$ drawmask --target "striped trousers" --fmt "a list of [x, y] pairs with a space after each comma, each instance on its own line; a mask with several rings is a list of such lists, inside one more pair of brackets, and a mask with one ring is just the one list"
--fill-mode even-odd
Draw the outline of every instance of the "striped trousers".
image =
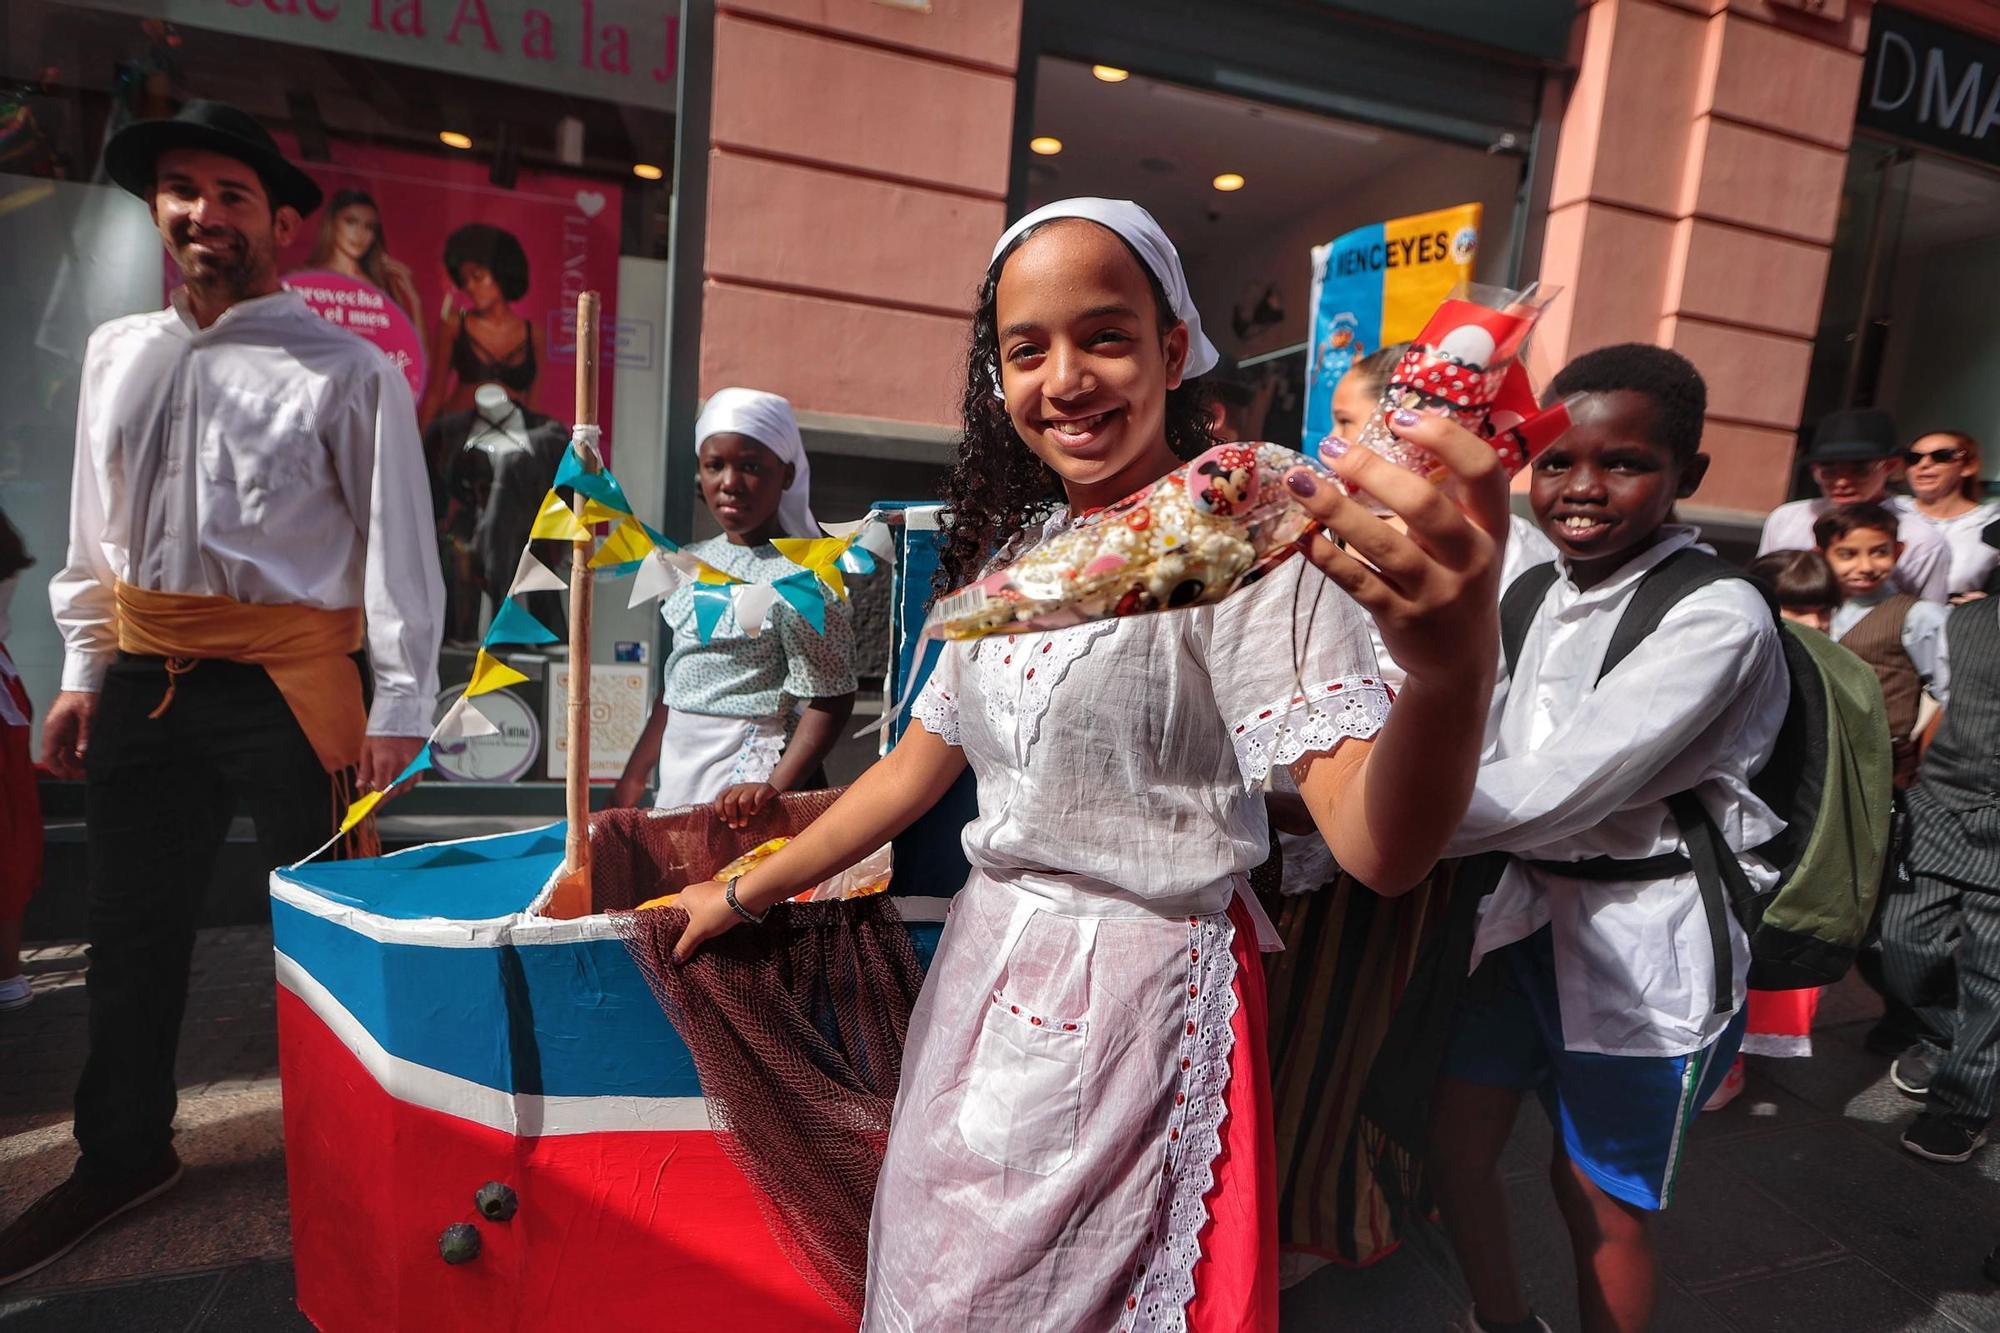
[[1992, 1114], [1995, 1078], [2000, 1075], [2000, 892], [1919, 871], [1913, 875], [1909, 890], [1885, 898], [1880, 921], [1883, 976], [1891, 997], [1914, 1011], [1927, 1031], [1922, 1043], [1939, 1058], [1926, 1108], [1976, 1131], [1983, 1128]]

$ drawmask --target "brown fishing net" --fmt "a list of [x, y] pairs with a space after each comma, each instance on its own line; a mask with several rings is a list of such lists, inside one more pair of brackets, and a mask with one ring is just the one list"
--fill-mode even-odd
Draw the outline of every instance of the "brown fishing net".
[[599, 911], [611, 911], [619, 932], [693, 1057], [714, 1127], [725, 1150], [751, 1183], [775, 1238], [796, 1269], [837, 1309], [859, 1322], [870, 1209], [886, 1141], [910, 1012], [923, 977], [912, 943], [888, 893], [839, 902], [780, 904], [761, 927], [742, 926], [710, 941], [685, 965], [671, 962], [687, 916], [675, 908], [628, 911], [633, 905], [711, 877], [717, 868], [772, 837], [794, 835], [831, 804], [836, 792], [785, 794], [745, 829], [730, 830], [705, 807], [663, 813], [623, 810], [597, 815], [592, 822], [593, 893]]

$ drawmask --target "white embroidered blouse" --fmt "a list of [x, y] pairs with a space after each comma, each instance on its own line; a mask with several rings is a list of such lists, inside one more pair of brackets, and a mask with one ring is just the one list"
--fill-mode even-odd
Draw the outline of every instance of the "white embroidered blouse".
[[1268, 855], [1268, 824], [1258, 786], [1271, 768], [1379, 731], [1389, 708], [1362, 611], [1302, 559], [1293, 559], [1216, 605], [947, 645], [912, 713], [925, 728], [964, 750], [978, 778], [978, 816], [963, 833], [963, 848], [975, 869], [1071, 876], [1166, 912], [1223, 910], [1235, 881]]

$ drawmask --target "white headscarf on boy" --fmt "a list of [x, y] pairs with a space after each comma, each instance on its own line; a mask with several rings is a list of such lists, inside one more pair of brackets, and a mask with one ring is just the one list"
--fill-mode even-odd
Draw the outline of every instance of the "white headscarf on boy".
[[810, 467], [793, 409], [785, 398], [768, 392], [738, 387], [720, 389], [706, 401], [695, 428], [695, 448], [698, 454], [703, 443], [713, 436], [725, 433], [740, 434], [768, 448], [784, 463], [794, 467], [793, 480], [783, 493], [777, 515], [785, 535], [793, 537], [818, 537], [823, 534], [810, 508]]
[[[989, 269], [1018, 237], [1031, 228], [1057, 218], [1079, 218], [1093, 221], [1113, 231], [1131, 246], [1162, 287], [1174, 316], [1187, 326], [1189, 345], [1182, 376], [1192, 379], [1215, 367], [1220, 353], [1203, 332], [1199, 313], [1192, 299], [1177, 250], [1149, 212], [1132, 201], [1090, 197], [1078, 197], [1050, 203], [1023, 216], [1002, 234], [989, 259]], [[996, 394], [999, 377], [995, 366]]]

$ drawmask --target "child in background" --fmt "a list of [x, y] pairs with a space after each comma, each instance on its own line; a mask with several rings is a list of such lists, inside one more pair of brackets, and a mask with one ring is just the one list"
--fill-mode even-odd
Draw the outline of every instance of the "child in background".
[[[1856, 503], [1830, 512], [1815, 524], [1815, 538], [1841, 586], [1843, 599], [1828, 628], [1833, 638], [1868, 663], [1881, 685], [1890, 730], [1898, 805], [1918, 774], [1919, 748], [1915, 735], [1926, 689], [1942, 704], [1948, 688], [1948, 664], [1942, 632], [1948, 608], [1895, 590], [1891, 577], [1906, 549], [1898, 537], [1898, 517], [1881, 505]], [[1898, 997], [1923, 988], [1906, 972], [1921, 965], [1900, 955], [1890, 940], [1899, 916], [1920, 906], [1911, 900], [1911, 884], [1893, 874], [1886, 877], [1877, 909], [1879, 943], [1859, 956], [1856, 970], [1885, 997], [1886, 1014], [1865, 1039], [1871, 1050], [1894, 1056], [1890, 1077], [1905, 1094], [1921, 1098], [1928, 1089], [1933, 1055], [1945, 1037], [1934, 1015], [1910, 1008]]]
[[1676, 502], [1693, 494], [1709, 464], [1699, 449], [1707, 393], [1693, 365], [1666, 349], [1627, 343], [1580, 356], [1553, 380], [1552, 395], [1580, 394], [1572, 428], [1532, 463], [1532, 509], [1562, 558], [1529, 626], [1511, 677], [1500, 677], [1474, 800], [1447, 853], [1507, 852], [1514, 858], [1482, 907], [1469, 984], [1435, 1101], [1431, 1154], [1441, 1214], [1476, 1304], [1467, 1328], [1479, 1333], [1525, 1333], [1549, 1327], [1533, 1315], [1517, 1271], [1499, 1162], [1526, 1092], [1538, 1092], [1556, 1129], [1550, 1182], [1574, 1249], [1583, 1327], [1591, 1333], [1647, 1328], [1659, 1283], [1648, 1217], [1670, 1201], [1690, 1118], [1724, 1078], [1740, 1043], [1748, 939], [1728, 913], [1726, 954], [1711, 935], [1696, 874], [1619, 865], [1680, 854], [1681, 839], [1664, 801], [1692, 789], [1760, 890], [1775, 881], [1772, 868], [1741, 853], [1779, 832], [1778, 817], [1751, 792], [1750, 777], [1769, 759], [1788, 705], [1789, 683], [1777, 627], [1759, 591], [1741, 579], [1721, 579], [1686, 594], [1627, 656], [1598, 679], [1614, 631], [1648, 573], [1697, 541], [1697, 531], [1671, 522]]
[[[1816, 426], [1808, 453], [1812, 474], [1823, 495], [1781, 505], [1769, 515], [1762, 532], [1758, 554], [1815, 548], [1814, 524], [1836, 508], [1859, 503], [1886, 504], [1889, 484], [1903, 465], [1892, 418], [1880, 409], [1857, 409], [1830, 413]], [[1904, 514], [1897, 534], [1906, 549], [1892, 579], [1896, 590], [1941, 603], [1947, 599], [1951, 550], [1928, 522], [1914, 514]]]
[[0, 513], [0, 1010], [18, 1009], [32, 1001], [32, 990], [20, 967], [21, 925], [27, 902], [39, 883], [44, 849], [36, 771], [30, 756], [31, 706], [24, 687], [4, 646], [9, 627], [8, 609], [21, 571], [32, 563], [16, 530]]
[[[1703, 1106], [1704, 1111], [1720, 1110], [1740, 1095], [1745, 1085], [1745, 1056], [1804, 1057], [1812, 1054], [1811, 1033], [1821, 993], [1820, 988], [1811, 987], [1780, 991], [1749, 990], [1746, 1005], [1746, 1028], [1741, 1049], [1720, 1087]], [[1757, 558], [1746, 569], [1749, 578], [1769, 591], [1784, 618], [1825, 634], [1842, 599], [1838, 581], [1824, 557], [1816, 551], [1777, 551]]]
[[2000, 1066], [2000, 807], [1992, 794], [2000, 789], [2000, 605], [1988, 598], [1959, 606], [1948, 617], [1944, 639], [1954, 663], [1950, 705], [1909, 797], [1913, 839], [1906, 860], [1913, 887], [1901, 911], [1883, 916], [1885, 956], [1898, 964], [1888, 972], [1901, 1000], [1925, 1015], [1940, 1038], [1929, 1038], [1900, 1064], [1920, 1055], [1927, 1068], [1925, 1108], [1901, 1139], [1907, 1151], [1937, 1162], [1963, 1162], [1984, 1143]]
[[2000, 566], [2000, 551], [1983, 541], [1983, 530], [2000, 518], [2000, 505], [1986, 499], [1980, 448], [1975, 438], [1961, 431], [1940, 431], [1922, 436], [1904, 452], [1905, 479], [1913, 494], [1889, 498], [1888, 506], [1900, 516], [1914, 516], [1929, 524], [1951, 549], [1946, 585], [1953, 598], [1983, 590], [1988, 577]]
[[[657, 771], [656, 808], [711, 803], [730, 827], [739, 827], [783, 791], [826, 786], [822, 765], [851, 714], [856, 687], [853, 633], [846, 604], [829, 597], [822, 631], [781, 598], [773, 603], [763, 632], [752, 638], [738, 626], [733, 608], [725, 611], [705, 644], [699, 636], [693, 588], [684, 584], [666, 599], [662, 611], [674, 633], [661, 694], [613, 793], [614, 806], [637, 805], [648, 777]], [[821, 536], [810, 507], [810, 469], [790, 403], [776, 394], [726, 387], [710, 397], [696, 424], [697, 472], [702, 498], [724, 533], [684, 549], [718, 570], [749, 582], [772, 583], [800, 569], [770, 544], [772, 538]]]
[[1897, 790], [1905, 790], [1917, 776], [1918, 750], [1916, 739], [1921, 697], [1927, 688], [1942, 703], [1948, 684], [1948, 662], [1942, 641], [1946, 607], [1897, 590], [1893, 579], [1907, 548], [1898, 535], [1898, 516], [1880, 504], [1859, 503], [1841, 507], [1820, 518], [1814, 526], [1815, 541], [1839, 583], [1842, 599], [1832, 616], [1828, 633], [1870, 665], [1882, 684], [1895, 754]]

